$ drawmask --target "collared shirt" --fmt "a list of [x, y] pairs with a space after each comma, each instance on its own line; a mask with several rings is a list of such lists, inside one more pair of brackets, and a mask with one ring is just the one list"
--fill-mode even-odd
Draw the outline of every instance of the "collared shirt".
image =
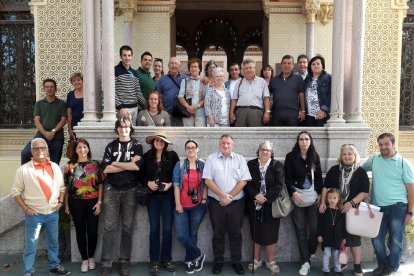
[[261, 77], [255, 76], [252, 82], [250, 82], [245, 78], [239, 80], [236, 84], [232, 95], [232, 99], [237, 99], [237, 106], [255, 106], [261, 108], [263, 108], [264, 97], [270, 97], [268, 86], [265, 80]]
[[173, 113], [174, 99], [176, 95], [178, 95], [181, 82], [184, 77], [183, 75], [179, 74], [175, 77], [171, 76], [175, 81], [176, 83], [173, 82], [169, 76], [169, 72], [167, 75], [162, 75], [157, 84], [156, 89], [159, 93], [163, 95], [163, 104], [164, 110], [168, 112], [170, 115]]
[[53, 212], [53, 208], [58, 204], [60, 193], [65, 191], [65, 189], [62, 171], [58, 165], [52, 162], [49, 163], [53, 172], [53, 177], [49, 178], [47, 184], [50, 188], [51, 194], [49, 199], [46, 198], [38, 179], [38, 172], [35, 167], [39, 164], [36, 162], [30, 161], [18, 168], [16, 174], [12, 188], [12, 197], [21, 196], [26, 205], [40, 214], [49, 214]]
[[272, 114], [280, 114], [286, 112], [292, 112], [297, 115], [300, 109], [299, 102], [299, 94], [304, 92], [304, 83], [301, 77], [292, 73], [289, 77], [285, 78], [283, 77], [283, 73], [280, 74], [271, 79], [269, 86], [269, 89], [273, 95], [273, 99]]
[[[37, 101], [34, 108], [33, 116], [40, 116], [40, 121], [43, 127], [47, 131], [51, 131], [60, 121], [62, 117], [67, 117], [67, 112], [66, 103], [60, 99], [56, 97], [52, 102], [47, 102], [47, 98]], [[54, 134], [54, 139], [64, 139], [64, 133], [63, 128], [58, 131]], [[43, 137], [39, 130], [36, 136], [39, 137]]]
[[410, 162], [397, 153], [391, 158], [384, 159], [381, 155], [373, 155], [361, 166], [367, 171], [372, 171], [372, 194], [373, 204], [380, 206], [387, 206], [392, 205], [398, 202], [407, 203], [407, 195], [406, 184], [414, 184], [413, 168]]
[[139, 68], [137, 71], [140, 85], [141, 92], [146, 100], [150, 92], [155, 90], [156, 86], [154, 81], [151, 75], [150, 71], [146, 71], [140, 67]]
[[[248, 169], [247, 163], [244, 157], [238, 154], [232, 152], [229, 157], [225, 158], [221, 152], [216, 152], [208, 156], [204, 169], [203, 174], [203, 178], [212, 180], [219, 188], [222, 192], [227, 194], [231, 192], [240, 180], [250, 181], [251, 177], [250, 173]], [[219, 196], [209, 189], [207, 194], [220, 202]], [[237, 200], [241, 199], [244, 195], [243, 191], [242, 191], [234, 197], [233, 200]]]

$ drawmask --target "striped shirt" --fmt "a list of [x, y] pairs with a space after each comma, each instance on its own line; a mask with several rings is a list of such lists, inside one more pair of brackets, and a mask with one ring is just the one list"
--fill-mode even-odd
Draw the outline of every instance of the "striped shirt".
[[115, 68], [115, 105], [118, 110], [124, 107], [124, 105], [131, 105], [138, 104], [139, 109], [144, 109], [146, 105], [146, 101], [141, 91], [140, 86], [138, 75], [136, 71], [130, 67], [131, 68], [127, 69], [123, 65], [121, 61]]

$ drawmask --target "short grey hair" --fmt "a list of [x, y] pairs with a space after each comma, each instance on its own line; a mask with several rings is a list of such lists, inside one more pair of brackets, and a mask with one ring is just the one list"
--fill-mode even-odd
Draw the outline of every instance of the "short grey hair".
[[31, 149], [33, 149], [35, 143], [40, 142], [41, 142], [46, 146], [44, 147], [48, 148], [48, 146], [46, 142], [43, 138], [38, 137], [31, 140]]
[[267, 145], [271, 150], [271, 158], [275, 157], [274, 156], [274, 150], [273, 143], [272, 143], [268, 140], [263, 141], [265, 142], [260, 143], [256, 152], [256, 155], [259, 156], [259, 152], [261, 148], [263, 145]]
[[224, 68], [220, 67], [217, 67], [213, 69], [212, 74], [213, 77], [217, 76], [220, 72], [221, 73], [224, 75], [225, 71]]
[[255, 61], [253, 59], [247, 58], [243, 60], [242, 64], [243, 66], [247, 64], [250, 64], [251, 63], [255, 65]]

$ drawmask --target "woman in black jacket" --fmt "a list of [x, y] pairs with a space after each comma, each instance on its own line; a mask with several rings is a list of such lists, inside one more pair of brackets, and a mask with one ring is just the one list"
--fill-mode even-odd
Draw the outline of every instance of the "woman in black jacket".
[[317, 232], [318, 204], [323, 184], [322, 173], [319, 155], [317, 153], [314, 146], [312, 137], [307, 131], [303, 131], [298, 134], [296, 143], [291, 152], [286, 155], [284, 167], [285, 169], [285, 180], [287, 189], [295, 204], [295, 207], [292, 213], [292, 218], [298, 242], [300, 254], [303, 264], [299, 272], [300, 275], [307, 275], [310, 270], [311, 257], [316, 251], [318, 243], [316, 234]]
[[250, 226], [252, 238], [254, 242], [254, 261], [247, 267], [250, 271], [255, 270], [262, 266], [261, 255], [261, 246], [265, 246], [267, 253], [266, 267], [273, 273], [279, 273], [279, 268], [276, 263], [276, 244], [278, 240], [280, 218], [272, 218], [272, 203], [279, 195], [284, 185], [284, 171], [282, 163], [273, 159], [273, 145], [268, 140], [260, 144], [256, 154], [258, 158], [249, 161], [248, 166], [252, 179], [247, 184], [245, 188], [247, 199], [246, 203], [249, 216]]
[[[174, 217], [174, 213], [175, 207], [173, 190], [172, 185], [172, 178], [174, 166], [179, 160], [177, 153], [173, 151], [167, 150], [168, 144], [171, 144], [164, 132], [159, 131], [154, 135], [146, 138], [146, 142], [151, 145], [151, 149], [145, 153], [143, 157], [144, 161], [143, 174], [145, 182], [152, 191], [151, 198], [148, 207], [148, 214], [150, 222], [150, 258], [151, 264], [150, 271], [151, 275], [157, 275], [161, 266], [171, 272], [175, 272], [175, 264], [171, 262], [172, 258], [171, 254], [172, 244], [172, 228]], [[162, 242], [160, 245], [160, 236], [161, 218], [162, 220]]]

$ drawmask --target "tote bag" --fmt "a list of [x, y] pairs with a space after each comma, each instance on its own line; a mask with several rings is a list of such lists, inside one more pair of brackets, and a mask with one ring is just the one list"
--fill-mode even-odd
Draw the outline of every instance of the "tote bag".
[[280, 193], [278, 197], [272, 203], [272, 214], [273, 218], [279, 218], [286, 217], [293, 211], [294, 207], [294, 206], [290, 198], [287, 190], [286, 185], [283, 185], [282, 191]]
[[346, 228], [347, 232], [351, 234], [370, 238], [374, 238], [378, 235], [383, 215], [383, 212], [373, 212], [371, 209], [370, 204], [366, 204], [368, 205], [368, 211], [359, 210], [359, 208], [351, 208], [346, 214]]

